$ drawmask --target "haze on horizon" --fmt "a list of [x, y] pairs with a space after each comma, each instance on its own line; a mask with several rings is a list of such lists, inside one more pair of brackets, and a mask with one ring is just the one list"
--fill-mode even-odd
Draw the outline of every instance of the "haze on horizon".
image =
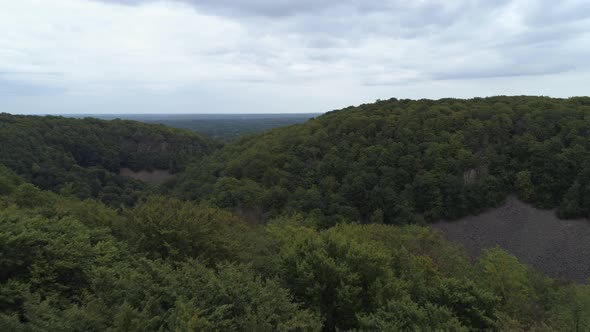
[[149, 0], [4, 0], [0, 6], [0, 96], [3, 102], [2, 112], [36, 114], [61, 113], [315, 113], [386, 98], [430, 98], [502, 95], [541, 95], [565, 97], [589, 94], [590, 68], [590, 2], [585, 0], [566, 0], [559, 2], [543, 0], [456, 0], [387, 1], [355, 0], [200, 0], [153, 1]]

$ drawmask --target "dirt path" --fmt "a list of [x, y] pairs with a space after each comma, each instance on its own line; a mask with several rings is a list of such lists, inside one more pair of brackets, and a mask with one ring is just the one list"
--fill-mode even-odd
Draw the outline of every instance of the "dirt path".
[[509, 197], [503, 206], [488, 211], [476, 216], [471, 216], [452, 222], [443, 221], [430, 225], [435, 229], [440, 230], [449, 240], [462, 244], [470, 255], [478, 256], [482, 249], [494, 247], [498, 245], [519, 258], [521, 262], [528, 264], [550, 276], [583, 282], [587, 281], [590, 276], [590, 220], [585, 219], [571, 220], [561, 220], [556, 217], [554, 211], [537, 209], [520, 201], [514, 197]]

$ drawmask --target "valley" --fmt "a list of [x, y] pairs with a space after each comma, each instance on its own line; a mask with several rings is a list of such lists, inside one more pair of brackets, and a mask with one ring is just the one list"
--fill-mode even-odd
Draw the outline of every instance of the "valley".
[[201, 134], [210, 138], [224, 142], [234, 141], [244, 135], [254, 134], [275, 128], [301, 123], [321, 114], [311, 113], [277, 114], [270, 113], [266, 114], [198, 114], [68, 114], [63, 116], [79, 118], [92, 117], [106, 120], [123, 119], [136, 121], [153, 124], [162, 124], [170, 127], [188, 130]]
[[522, 96], [498, 96], [486, 98], [426, 100], [392, 99], [335, 110], [302, 122], [252, 133], [243, 130], [236, 137], [233, 124], [219, 125], [222, 139], [207, 137], [188, 130], [130, 120], [0, 114], [0, 303], [0, 326], [17, 331], [426, 331], [575, 331], [577, 326], [590, 327], [590, 259], [590, 98], [557, 98]]
[[0, 10], [0, 332], [590, 332], [590, 0], [537, 1], [279, 0], [4, 0]]

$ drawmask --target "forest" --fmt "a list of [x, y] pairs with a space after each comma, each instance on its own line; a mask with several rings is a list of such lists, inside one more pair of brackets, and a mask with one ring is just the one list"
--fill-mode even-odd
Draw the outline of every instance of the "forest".
[[[561, 218], [588, 217], [590, 204], [590, 98], [502, 97], [429, 100], [387, 100], [334, 111], [299, 124], [250, 135], [225, 144], [185, 131], [130, 121], [0, 115], [0, 331], [552, 331], [590, 331], [590, 285], [545, 277], [500, 248], [490, 248], [473, 260], [462, 249], [425, 225], [429, 222], [475, 214], [501, 203], [510, 193], [541, 208], [555, 208]], [[172, 170], [178, 176], [162, 185], [148, 184], [118, 176], [119, 168]]]
[[0, 164], [11, 169], [25, 180], [42, 189], [69, 192], [82, 199], [94, 198], [113, 206], [124, 205], [132, 205], [146, 188], [144, 184], [117, 175], [121, 168], [129, 168], [135, 170], [165, 169], [175, 173], [181, 171], [191, 160], [197, 160], [216, 149], [220, 144], [194, 133], [156, 125], [149, 125], [138, 122], [121, 120], [106, 121], [92, 118], [76, 119], [53, 116], [20, 116], [0, 113]]
[[272, 130], [257, 136], [244, 138], [189, 166], [174, 190], [184, 199], [206, 200], [222, 208], [249, 212], [265, 219], [300, 212], [319, 220], [326, 227], [345, 221], [373, 222], [391, 224], [419, 223], [443, 219], [453, 219], [499, 205], [509, 193], [515, 193], [523, 200], [541, 208], [559, 208], [558, 215], [568, 218], [589, 215], [590, 199], [590, 97], [559, 99], [542, 97], [490, 97], [492, 98], [424, 100], [387, 100], [331, 112], [302, 124]]

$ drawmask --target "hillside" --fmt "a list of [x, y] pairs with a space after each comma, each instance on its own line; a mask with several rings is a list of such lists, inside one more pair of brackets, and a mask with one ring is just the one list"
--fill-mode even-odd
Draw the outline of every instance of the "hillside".
[[456, 221], [443, 221], [434, 223], [429, 226], [440, 231], [446, 238], [465, 247], [466, 251], [473, 257], [477, 257], [487, 249], [491, 249], [498, 246], [519, 258], [523, 262], [551, 277], [572, 280], [582, 283], [586, 282], [590, 276], [590, 221], [586, 219], [560, 220], [556, 216], [554, 210], [543, 210], [537, 209], [511, 196], [500, 207], [491, 209], [475, 216], [468, 216]]
[[[334, 111], [307, 122], [247, 137], [223, 147], [189, 132], [130, 121], [0, 115], [0, 330], [15, 331], [551, 331], [590, 330], [590, 285], [578, 283], [586, 273], [585, 244], [563, 251], [571, 242], [553, 248], [554, 240], [582, 241], [589, 228], [577, 221], [555, 225], [556, 219], [541, 220], [532, 207], [526, 214], [513, 213], [513, 206], [493, 210], [453, 223], [432, 224], [452, 240], [472, 233], [480, 247], [466, 245], [466, 252], [433, 229], [408, 223], [458, 218], [502, 203], [511, 192], [541, 207], [556, 207], [562, 217], [587, 216], [588, 159], [590, 98], [499, 97], [469, 100], [391, 100]], [[563, 259], [574, 280], [552, 279], [519, 261], [517, 241], [535, 243], [550, 253], [540, 258]], [[177, 178], [159, 187], [117, 175], [121, 172], [158, 183], [176, 172]], [[544, 269], [524, 254], [523, 261], [559, 277], [569, 276]], [[567, 236], [552, 233], [574, 223], [578, 230], [559, 231]], [[491, 240], [508, 248], [508, 252], [489, 244]], [[496, 239], [482, 238], [479, 230]]]
[[327, 226], [346, 220], [394, 224], [456, 218], [499, 205], [509, 193], [516, 192], [522, 200], [544, 208], [558, 207], [561, 217], [588, 216], [590, 204], [590, 139], [590, 98], [500, 97], [474, 99], [408, 100], [392, 99], [331, 112], [301, 124], [273, 130], [229, 144], [205, 160], [191, 165], [179, 181], [178, 193], [185, 198], [206, 200], [217, 206], [243, 212], [248, 215], [270, 218], [277, 215], [303, 212]]
[[217, 144], [195, 134], [158, 125], [152, 125], [131, 121], [116, 120], [107, 121], [90, 118], [78, 119], [50, 116], [20, 116], [1, 113], [0, 121], [0, 163], [12, 170], [24, 179], [43, 189], [67, 192], [81, 198], [93, 197], [115, 205], [122, 203], [129, 204], [135, 200], [135, 193], [143, 184], [117, 175], [122, 168], [128, 168], [135, 171], [161, 169], [175, 173], [183, 169], [189, 161], [203, 157], [217, 148]]
[[412, 225], [400, 226], [344, 224], [322, 230], [315, 227], [312, 219], [297, 217], [278, 219], [267, 225], [249, 225], [235, 215], [208, 205], [165, 197], [152, 197], [121, 213], [93, 200], [84, 200], [40, 190], [0, 166], [0, 326], [3, 331], [305, 331], [313, 332], [362, 331], [584, 331], [590, 328], [590, 286], [545, 278], [500, 249], [488, 250], [472, 261], [460, 250], [429, 229]]

